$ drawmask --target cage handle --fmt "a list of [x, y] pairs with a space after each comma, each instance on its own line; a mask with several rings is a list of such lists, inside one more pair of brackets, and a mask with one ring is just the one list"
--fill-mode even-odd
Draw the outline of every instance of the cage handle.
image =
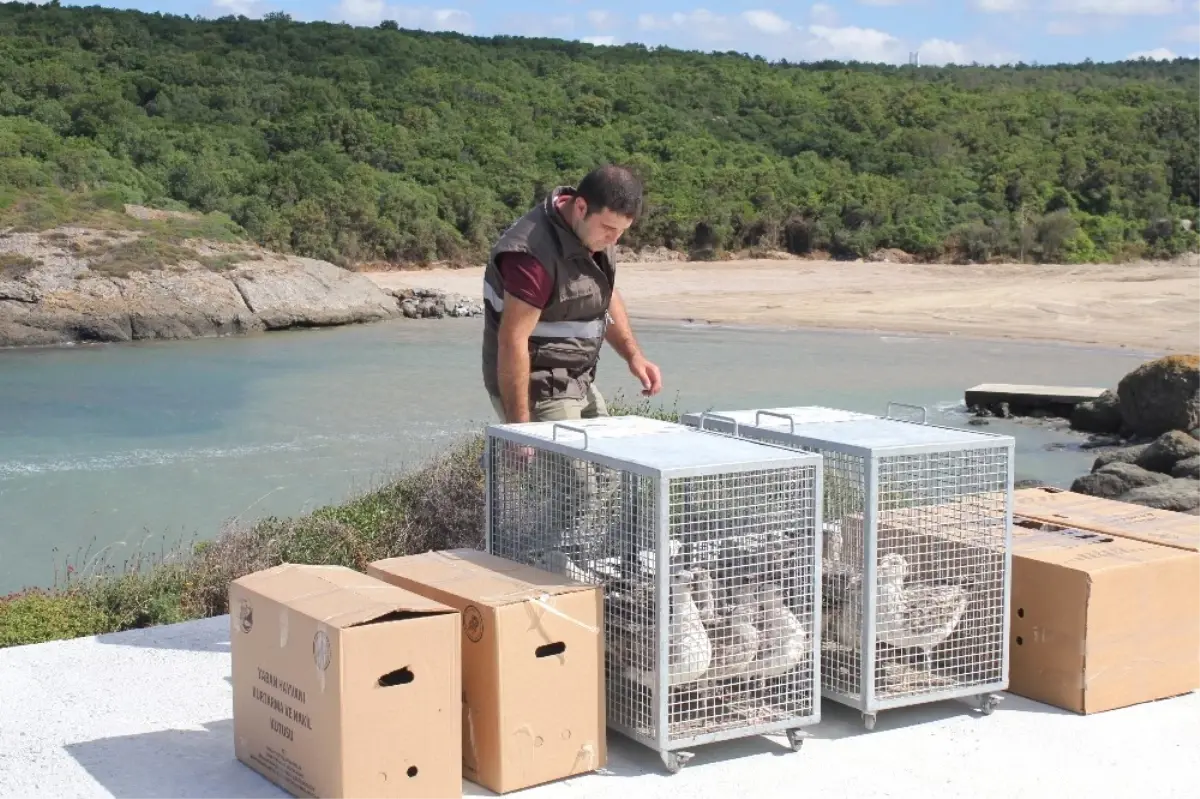
[[893, 406], [921, 411], [921, 424], [927, 424], [927, 419], [928, 411], [926, 407], [918, 405], [898, 402], [889, 402], [887, 406], [887, 418], [892, 419], [891, 411]]
[[761, 425], [761, 417], [766, 416], [770, 416], [782, 419], [789, 422], [791, 435], [795, 433], [795, 419], [793, 416], [767, 410], [757, 410], [754, 424]]
[[584, 440], [583, 449], [588, 449], [588, 434], [585, 429], [560, 423], [554, 423], [552, 427], [552, 439], [557, 442], [557, 432], [560, 428], [566, 430], [578, 433], [582, 435]]
[[729, 416], [705, 411], [700, 414], [699, 427], [701, 431], [705, 431], [704, 422], [706, 418], [710, 418], [722, 420], [732, 423], [733, 427], [733, 435], [737, 438], [739, 431], [739, 424], [737, 420]]

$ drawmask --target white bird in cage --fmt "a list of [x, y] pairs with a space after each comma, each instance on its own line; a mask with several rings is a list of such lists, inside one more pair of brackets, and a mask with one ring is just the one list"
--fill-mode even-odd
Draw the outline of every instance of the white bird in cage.
[[908, 562], [900, 554], [890, 553], [880, 558], [879, 573], [879, 592], [877, 602], [877, 639], [887, 645], [901, 649], [918, 648], [923, 652], [926, 671], [931, 672], [931, 654], [933, 649], [944, 641], [954, 632], [966, 610], [969, 598], [967, 589], [961, 584], [927, 584], [905, 585], [908, 569]]
[[[758, 612], [758, 603], [753, 587], [748, 583], [739, 583], [732, 588], [729, 608], [721, 614], [714, 613], [709, 625], [713, 648], [712, 661], [706, 677], [710, 684], [716, 680], [744, 676], [749, 670], [748, 664], [753, 660], [760, 646], [760, 633], [755, 624]], [[693, 571], [707, 575], [706, 571], [697, 569]]]
[[718, 621], [716, 609], [716, 589], [711, 573], [706, 569], [693, 567], [692, 572], [694, 576], [692, 587], [692, 595], [703, 623], [710, 626]]
[[764, 583], [761, 589], [758, 605], [757, 623], [760, 633], [760, 642], [757, 654], [750, 666], [752, 673], [763, 680], [784, 674], [803, 661], [809, 649], [809, 635], [801, 622], [785, 606], [782, 588], [774, 583]]
[[[668, 683], [671, 687], [697, 681], [706, 674], [712, 659], [712, 645], [692, 596], [690, 586], [694, 578], [693, 572], [681, 569], [671, 576], [670, 620], [669, 631]], [[625, 665], [624, 674], [626, 678], [653, 690], [658, 684], [652, 646], [655, 615], [652, 604], [642, 601], [637, 608], [628, 608], [625, 614], [609, 614], [613, 626], [618, 628], [628, 642], [616, 652]], [[620, 619], [621, 615], [628, 617], [631, 610], [649, 623], [630, 623]], [[630, 600], [637, 602], [637, 596], [630, 596]]]
[[593, 584], [600, 582], [594, 573], [577, 565], [570, 557], [560, 550], [552, 549], [534, 555], [534, 565], [546, 571], [564, 576], [582, 583]]

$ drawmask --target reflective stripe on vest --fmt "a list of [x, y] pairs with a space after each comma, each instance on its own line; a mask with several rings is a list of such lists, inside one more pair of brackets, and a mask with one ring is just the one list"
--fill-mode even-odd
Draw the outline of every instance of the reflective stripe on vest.
[[[603, 319], [586, 321], [538, 322], [530, 335], [541, 338], [571, 338], [586, 339], [591, 338], [598, 339], [603, 337], [605, 333], [605, 325]], [[499, 314], [503, 312], [504, 301], [485, 279], [483, 292], [485, 301]]]

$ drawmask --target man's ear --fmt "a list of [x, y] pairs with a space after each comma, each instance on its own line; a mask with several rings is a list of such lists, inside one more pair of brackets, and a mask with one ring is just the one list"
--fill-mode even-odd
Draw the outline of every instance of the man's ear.
[[574, 202], [575, 210], [577, 217], [581, 219], [587, 217], [588, 207], [587, 201], [581, 197], [575, 197]]

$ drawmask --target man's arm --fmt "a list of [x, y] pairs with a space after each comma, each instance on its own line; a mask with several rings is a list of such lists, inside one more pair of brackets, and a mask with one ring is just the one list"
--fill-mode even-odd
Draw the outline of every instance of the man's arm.
[[609, 313], [612, 319], [606, 331], [605, 339], [626, 361], [632, 374], [642, 383], [644, 396], [653, 396], [661, 390], [662, 384], [661, 372], [657, 366], [646, 359], [640, 349], [634, 336], [621, 295], [614, 289], [609, 306]]
[[521, 423], [530, 421], [529, 395], [530, 363], [528, 340], [540, 317], [541, 309], [506, 292], [498, 333], [498, 379], [507, 423]]
[[633, 359], [642, 355], [632, 330], [621, 295], [618, 290], [614, 289], [609, 306], [609, 313], [612, 320], [606, 331], [606, 340], [627, 363]]
[[530, 362], [528, 340], [544, 308], [549, 300], [553, 285], [547, 272], [536, 259], [525, 253], [507, 253], [498, 260], [504, 287], [504, 304], [498, 334], [498, 379], [507, 423], [520, 423], [530, 421], [529, 394]]

